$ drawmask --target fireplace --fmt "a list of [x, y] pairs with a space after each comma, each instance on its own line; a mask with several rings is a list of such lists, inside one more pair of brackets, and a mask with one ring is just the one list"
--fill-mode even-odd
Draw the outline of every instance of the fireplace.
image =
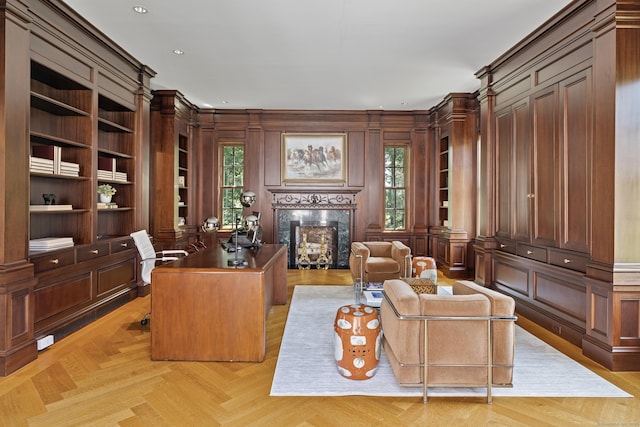
[[320, 269], [333, 268], [337, 268], [338, 264], [338, 259], [339, 221], [333, 221], [323, 222], [317, 221], [309, 222], [297, 221], [290, 221], [290, 233], [291, 239], [289, 255], [289, 266], [292, 268], [315, 268]]
[[[276, 228], [275, 235], [279, 242], [288, 246], [288, 268], [300, 268], [300, 248], [306, 233], [307, 250], [311, 263], [309, 268], [325, 268], [324, 261], [318, 267], [317, 262], [323, 237], [326, 257], [331, 258], [327, 268], [347, 269], [348, 265], [353, 224], [353, 217], [356, 206], [354, 193], [299, 193], [287, 192], [285, 193], [274, 193], [273, 209]], [[302, 267], [308, 267], [303, 262]]]

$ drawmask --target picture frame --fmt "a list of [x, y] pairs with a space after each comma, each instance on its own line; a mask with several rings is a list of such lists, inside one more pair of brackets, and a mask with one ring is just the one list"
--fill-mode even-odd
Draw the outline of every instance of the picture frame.
[[306, 133], [282, 133], [282, 159], [281, 163], [282, 183], [287, 184], [305, 184], [328, 185], [344, 184], [346, 180], [347, 164], [347, 137], [345, 133], [314, 134]]

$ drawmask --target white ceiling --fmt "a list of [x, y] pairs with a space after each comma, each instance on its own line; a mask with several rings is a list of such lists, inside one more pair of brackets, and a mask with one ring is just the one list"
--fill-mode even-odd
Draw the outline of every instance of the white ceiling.
[[[490, 63], [568, 4], [567, 0], [203, 0], [65, 0], [68, 4], [136, 58], [158, 72], [151, 85], [155, 89], [177, 89], [199, 107], [317, 110], [424, 110], [436, 105], [449, 92], [474, 92], [480, 85], [474, 73]], [[143, 6], [150, 11], [143, 15], [132, 12], [135, 5]], [[183, 56], [173, 54], [174, 49], [185, 51]]]

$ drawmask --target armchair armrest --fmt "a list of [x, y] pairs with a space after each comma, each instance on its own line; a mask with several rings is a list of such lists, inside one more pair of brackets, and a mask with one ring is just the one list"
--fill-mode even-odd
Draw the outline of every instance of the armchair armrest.
[[359, 281], [362, 281], [364, 277], [364, 266], [367, 260], [370, 255], [370, 252], [367, 246], [360, 242], [352, 242], [351, 246], [350, 269], [353, 276], [358, 278]]
[[406, 277], [410, 276], [411, 266], [411, 249], [399, 241], [392, 241], [391, 253], [391, 257], [401, 266], [400, 277]]

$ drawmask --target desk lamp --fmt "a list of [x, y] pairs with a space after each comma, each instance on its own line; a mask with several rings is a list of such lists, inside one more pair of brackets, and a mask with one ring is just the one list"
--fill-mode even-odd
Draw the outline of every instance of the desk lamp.
[[[254, 243], [255, 242], [251, 241], [243, 234], [243, 244], [239, 246], [239, 235], [241, 219], [240, 217], [236, 217], [236, 225], [234, 233], [234, 245], [227, 247], [227, 252], [235, 252], [234, 258], [228, 260], [228, 265], [231, 266], [241, 267], [246, 265], [246, 260], [238, 258], [238, 252], [245, 247], [253, 247]], [[255, 192], [247, 190], [240, 195], [240, 202], [243, 207], [250, 207], [255, 203], [256, 197]], [[246, 229], [246, 219], [242, 229]], [[255, 239], [255, 232], [254, 237]]]

